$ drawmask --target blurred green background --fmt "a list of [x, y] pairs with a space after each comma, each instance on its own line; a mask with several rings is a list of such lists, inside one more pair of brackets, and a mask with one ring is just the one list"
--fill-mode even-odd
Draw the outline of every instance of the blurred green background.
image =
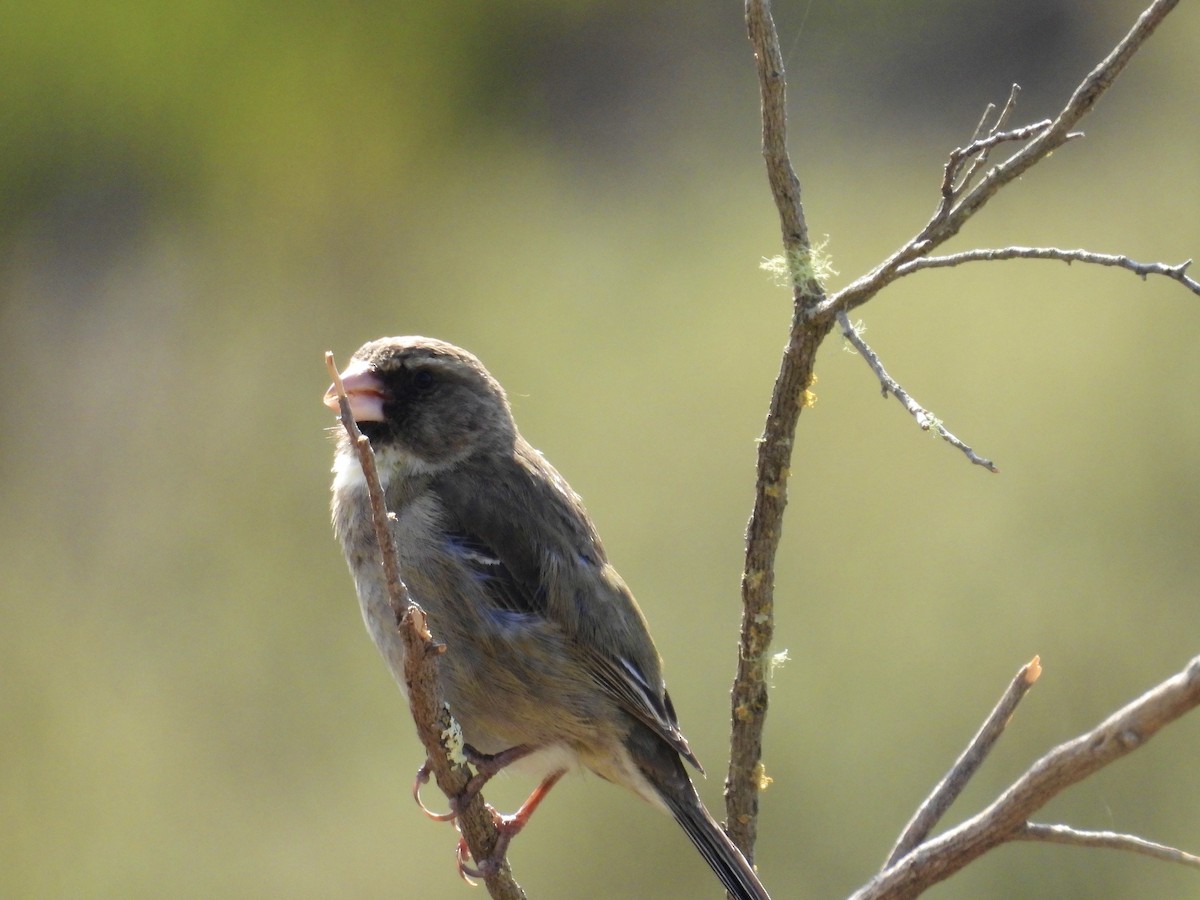
[[[47, 3], [4, 5], [0, 63], [0, 345], [5, 363], [0, 498], [1, 895], [15, 897], [477, 897], [454, 874], [452, 829], [422, 818], [407, 795], [420, 755], [407, 712], [368, 640], [327, 517], [329, 450], [323, 357], [385, 334], [428, 333], [472, 348], [509, 389], [521, 427], [582, 493], [655, 632], [684, 727], [711, 776], [701, 791], [719, 816], [744, 524], [751, 504], [755, 447], [789, 317], [789, 299], [757, 267], [778, 250], [778, 225], [758, 156], [757, 87], [738, 2], [281, 3], [264, 1]], [[1046, 672], [950, 821], [975, 812], [1048, 747], [1081, 731], [1200, 653], [1199, 302], [1175, 283], [1107, 269], [1013, 262], [917, 275], [860, 311], [889, 369], [956, 432], [1002, 467], [993, 477], [919, 430], [836, 338], [822, 351], [816, 408], [802, 416], [778, 577], [778, 647], [792, 658], [774, 677], [759, 863], [776, 898], [839, 897], [864, 882], [1020, 664], [1039, 652]], [[828, 235], [840, 286], [898, 246], [933, 210], [944, 156], [1015, 80], [1025, 88], [1016, 122], [1049, 116], [1135, 19], [1139, 2], [793, 2], [776, 6], [791, 82], [792, 146], [814, 235]], [[1176, 262], [1200, 253], [1200, 120], [1196, 116], [1200, 10], [1182, 3], [1069, 145], [995, 200], [951, 248], [1043, 243]], [[512, 850], [513, 866], [533, 898], [720, 896], [711, 875], [675, 827], [639, 801], [591, 777], [563, 783]], [[1124, 831], [1200, 851], [1200, 715], [1054, 802], [1042, 819]], [[929, 894], [938, 897], [1200, 897], [1196, 873], [1116, 853], [1025, 845], [1001, 848]], [[530, 785], [511, 777], [487, 792], [498, 807], [515, 806]]]

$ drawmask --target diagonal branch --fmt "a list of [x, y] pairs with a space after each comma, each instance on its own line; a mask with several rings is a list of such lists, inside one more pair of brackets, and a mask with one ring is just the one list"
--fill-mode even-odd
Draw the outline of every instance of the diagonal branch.
[[[351, 412], [340, 375], [330, 352], [326, 352], [325, 361], [334, 383], [339, 400], [340, 420], [358, 456], [368, 488], [376, 537], [381, 554], [391, 609], [404, 644], [405, 654], [404, 668], [411, 712], [429, 761], [428, 765], [442, 791], [453, 801], [464, 796], [471, 773], [461, 755], [461, 733], [441, 695], [437, 658], [446, 647], [435, 642], [427, 627], [425, 613], [412, 598], [401, 578], [396, 550], [389, 523], [393, 515], [388, 512], [369, 440], [359, 429]], [[474, 860], [492, 860], [498, 840], [493, 814], [477, 791], [457, 812], [456, 821]], [[502, 859], [488, 869], [485, 880], [490, 895], [496, 900], [524, 900], [525, 894], [514, 879], [507, 859]]]
[[860, 330], [853, 325], [844, 311], [839, 311], [837, 316], [843, 335], [868, 363], [881, 384], [884, 398], [890, 393], [902, 404], [923, 430], [931, 430], [945, 441], [961, 451], [972, 463], [983, 467], [994, 473], [1000, 470], [991, 460], [979, 456], [973, 449], [944, 427], [943, 423], [915, 400], [886, 370], [878, 355], [861, 336]]
[[884, 865], [884, 871], [922, 843], [957, 798], [986, 758], [1002, 734], [1020, 702], [1042, 673], [1039, 658], [1035, 656], [1032, 661], [1023, 666], [1014, 677], [998, 703], [947, 774], [921, 806], [905, 828]]

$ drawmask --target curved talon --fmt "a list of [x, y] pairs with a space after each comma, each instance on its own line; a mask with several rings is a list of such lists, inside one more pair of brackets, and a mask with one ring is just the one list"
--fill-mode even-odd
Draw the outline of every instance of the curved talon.
[[513, 836], [519, 832], [524, 825], [523, 821], [514, 826], [517, 816], [503, 816], [489, 805], [487, 809], [492, 814], [498, 836], [497, 841], [490, 856], [478, 862], [474, 868], [466, 863], [472, 855], [465, 838], [460, 835], [457, 851], [457, 864], [460, 877], [470, 885], [475, 886], [475, 878], [486, 879], [497, 872], [504, 860]]
[[531, 752], [531, 748], [523, 746], [515, 747], [497, 754], [483, 754], [468, 745], [465, 748], [468, 761], [476, 767], [477, 771], [468, 781], [461, 793], [456, 797], [450, 799], [450, 810], [445, 813], [437, 813], [429, 809], [420, 798], [420, 788], [429, 781], [431, 773], [430, 762], [428, 758], [418, 771], [413, 786], [413, 799], [426, 815], [436, 821], [452, 821], [479, 794], [486, 783], [498, 772], [507, 765]]
[[470, 851], [465, 838], [461, 834], [456, 851], [456, 857], [458, 874], [463, 881], [472, 887], [477, 886], [477, 882], [473, 878], [483, 877], [479, 871], [468, 866], [466, 861], [470, 856]]
[[413, 799], [426, 816], [435, 821], [452, 821], [458, 817], [460, 805], [457, 801], [451, 801], [451, 810], [446, 813], [436, 813], [429, 809], [420, 798], [420, 788], [430, 780], [430, 764], [428, 758], [425, 763], [419, 768], [414, 781], [412, 792]]

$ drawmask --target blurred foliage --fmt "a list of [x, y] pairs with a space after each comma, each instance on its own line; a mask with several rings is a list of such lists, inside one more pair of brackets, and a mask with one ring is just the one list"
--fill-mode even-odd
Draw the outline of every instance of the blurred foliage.
[[[683, 724], [712, 777], [701, 789], [718, 815], [743, 530], [751, 499], [755, 443], [788, 320], [788, 299], [756, 267], [778, 251], [777, 224], [758, 158], [757, 92], [737, 3], [538, 2], [388, 3], [72, 3], [4, 4], [0, 58], [0, 348], [7, 363], [0, 442], [0, 696], [2, 703], [0, 894], [17, 897], [459, 897], [451, 830], [422, 818], [406, 796], [419, 753], [401, 701], [363, 632], [342, 560], [328, 533], [323, 350], [345, 357], [364, 340], [390, 333], [431, 333], [474, 349], [510, 390], [521, 426], [581, 491], [658, 637]], [[1040, 652], [1047, 671], [955, 815], [970, 815], [1042, 752], [1174, 671], [1200, 649], [1197, 304], [1179, 286], [1111, 270], [1015, 262], [923, 274], [900, 283], [863, 311], [870, 339], [906, 387], [1003, 469], [990, 477], [919, 431], [832, 338], [798, 440], [778, 586], [779, 644], [793, 659], [775, 675], [759, 863], [777, 898], [839, 896], [864, 881], [1020, 663]], [[943, 159], [1015, 80], [1025, 87], [1017, 122], [1049, 115], [1141, 11], [1138, 2], [801, 3], [776, 5], [791, 77], [792, 141], [814, 235], [826, 234], [843, 282], [894, 249], [931, 211]], [[991, 204], [957, 246], [1051, 243], [1176, 262], [1200, 253], [1195, 62], [1200, 14], [1181, 4], [1070, 144]], [[531, 897], [717, 896], [710, 874], [672, 826], [633, 798], [589, 777], [564, 783], [512, 852]], [[1200, 821], [1197, 717], [1054, 803], [1045, 820], [1132, 831], [1196, 850]], [[930, 894], [946, 898], [1194, 896], [1195, 873], [1112, 853], [1019, 845], [999, 850]], [[488, 792], [499, 807], [516, 804], [528, 786], [513, 777]]]

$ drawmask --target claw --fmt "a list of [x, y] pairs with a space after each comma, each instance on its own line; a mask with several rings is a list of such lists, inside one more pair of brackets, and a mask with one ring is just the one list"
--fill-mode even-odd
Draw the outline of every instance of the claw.
[[483, 877], [479, 871], [472, 868], [467, 864], [467, 859], [470, 858], [470, 851], [465, 838], [460, 835], [456, 852], [457, 869], [459, 875], [465, 883], [473, 887], [478, 885], [474, 878]]
[[517, 816], [503, 816], [489, 805], [487, 809], [492, 814], [498, 837], [490, 855], [472, 867], [466, 861], [472, 855], [465, 838], [460, 835], [457, 851], [457, 862], [459, 875], [464, 881], [473, 886], [477, 883], [473, 879], [486, 879], [497, 872], [506, 857], [508, 847], [512, 839], [523, 828], [524, 822], [514, 828], [513, 823]]
[[450, 800], [450, 810], [445, 813], [438, 813], [429, 809], [420, 798], [420, 788], [428, 783], [431, 774], [430, 761], [427, 759], [417, 772], [412, 793], [414, 800], [427, 817], [435, 821], [453, 821], [472, 799], [479, 794], [484, 786], [494, 775], [513, 762], [531, 753], [534, 748], [526, 745], [518, 745], [494, 754], [485, 754], [468, 745], [464, 747], [466, 758], [476, 769], [476, 773], [470, 778], [460, 795]]
[[[471, 866], [467, 861], [472, 855], [464, 837], [460, 836], [456, 850], [456, 861], [459, 875], [467, 884], [476, 885], [475, 879], [486, 879], [495, 873], [504, 862], [510, 842], [525, 826], [533, 812], [566, 771], [561, 769], [544, 779], [516, 812], [510, 816], [502, 816], [489, 806], [497, 832], [497, 840], [488, 857]], [[476, 767], [476, 772], [469, 780], [460, 795], [450, 799], [450, 811], [446, 813], [435, 813], [425, 806], [420, 797], [420, 788], [429, 782], [431, 771], [429, 759], [417, 770], [412, 792], [414, 800], [427, 816], [436, 821], [455, 821], [468, 803], [478, 795], [487, 781], [506, 766], [532, 752], [534, 748], [522, 744], [494, 754], [484, 754], [467, 744], [465, 750], [468, 761]]]
[[450, 811], [446, 813], [436, 813], [425, 806], [420, 796], [420, 790], [422, 786], [428, 783], [431, 773], [429, 759], [418, 769], [413, 785], [412, 794], [414, 800], [427, 817], [435, 821], [450, 821], [456, 818], [461, 807], [458, 802], [452, 801]]

